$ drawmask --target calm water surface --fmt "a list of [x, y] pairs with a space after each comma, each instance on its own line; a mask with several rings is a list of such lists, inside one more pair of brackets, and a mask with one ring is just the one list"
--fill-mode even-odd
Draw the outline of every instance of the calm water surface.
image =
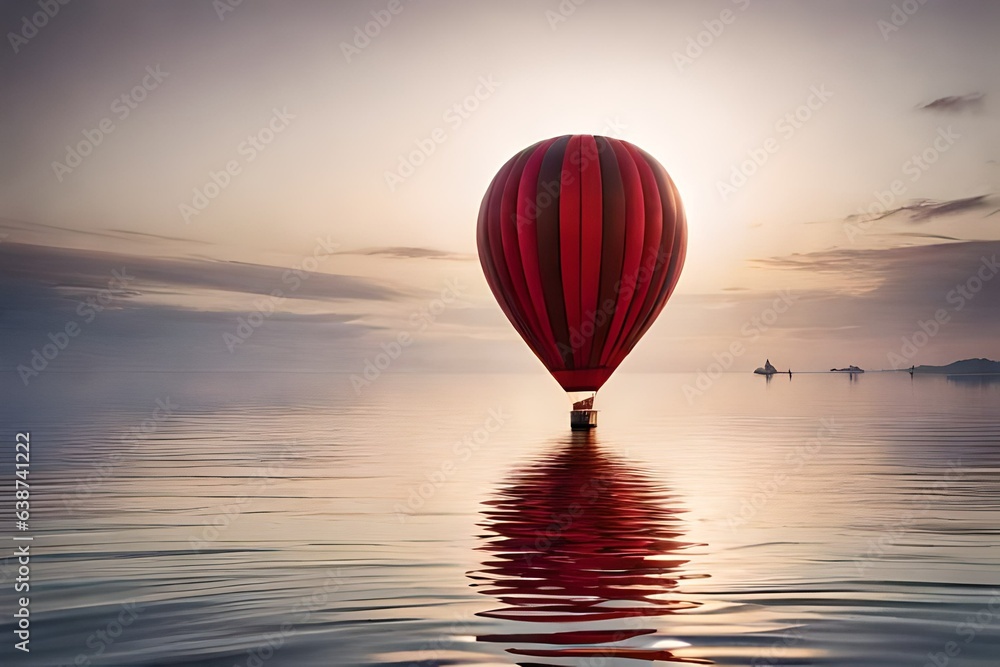
[[686, 375], [617, 375], [599, 395], [600, 426], [594, 434], [570, 434], [566, 403], [552, 379], [538, 376], [383, 376], [356, 396], [346, 376], [309, 374], [51, 374], [36, 391], [11, 390], [0, 407], [7, 453], [0, 470], [13, 479], [13, 433], [30, 429], [32, 490], [31, 655], [13, 651], [13, 561], [3, 560], [3, 665], [253, 666], [404, 665], [616, 665], [667, 664], [994, 667], [1000, 664], [1000, 384], [892, 374], [775, 376], [725, 375], [699, 395], [685, 395]]

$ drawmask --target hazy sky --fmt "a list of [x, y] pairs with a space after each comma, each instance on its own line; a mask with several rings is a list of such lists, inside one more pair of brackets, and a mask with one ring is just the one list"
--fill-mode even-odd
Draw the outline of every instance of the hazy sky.
[[[563, 133], [607, 134], [631, 141], [657, 157], [676, 180], [688, 213], [690, 237], [686, 268], [672, 302], [623, 368], [630, 370], [701, 369], [739, 342], [733, 369], [753, 369], [767, 356], [781, 368], [820, 369], [852, 363], [882, 369], [924, 326], [935, 330], [903, 357], [916, 363], [942, 363], [969, 356], [1000, 357], [1000, 280], [990, 259], [1000, 251], [1000, 130], [998, 106], [1000, 4], [986, 0], [826, 0], [394, 2], [75, 2], [46, 17], [37, 2], [5, 2], [0, 11], [5, 40], [0, 52], [0, 293], [3, 370], [23, 364], [70, 321], [82, 327], [52, 368], [299, 368], [359, 371], [402, 331], [413, 339], [393, 370], [540, 369], [493, 303], [475, 257], [475, 227], [480, 199], [495, 172], [513, 153], [538, 140]], [[239, 319], [263, 311], [250, 337], [238, 335]], [[101, 293], [124, 266], [128, 277]], [[103, 295], [102, 310], [79, 305]]]

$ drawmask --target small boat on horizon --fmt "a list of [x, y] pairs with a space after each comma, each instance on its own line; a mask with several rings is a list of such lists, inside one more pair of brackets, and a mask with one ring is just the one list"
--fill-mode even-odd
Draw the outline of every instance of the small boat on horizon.
[[763, 367], [759, 367], [754, 370], [754, 374], [763, 375], [769, 376], [778, 373], [777, 369], [772, 365], [768, 359]]
[[849, 367], [840, 369], [834, 368], [830, 369], [830, 372], [853, 373], [865, 373], [864, 369], [861, 368], [855, 365], [850, 365]]

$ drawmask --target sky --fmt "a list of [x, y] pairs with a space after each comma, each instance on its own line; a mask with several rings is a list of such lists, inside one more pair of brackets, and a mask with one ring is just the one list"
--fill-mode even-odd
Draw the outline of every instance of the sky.
[[[387, 354], [386, 372], [543, 370], [494, 303], [476, 257], [475, 230], [480, 201], [492, 177], [511, 155], [541, 139], [569, 133], [603, 134], [631, 141], [659, 159], [678, 186], [687, 212], [689, 241], [685, 270], [667, 308], [618, 372], [751, 370], [768, 358], [780, 369], [820, 370], [854, 364], [873, 369], [1000, 355], [1000, 267], [1000, 128], [998, 106], [1000, 4], [986, 0], [811, 0], [415, 2], [87, 1], [48, 4], [35, 1], [0, 6], [0, 156], [0, 370], [29, 386], [61, 373], [100, 370], [316, 370], [358, 374]], [[37, 375], [16, 373], [50, 342], [49, 358]]]

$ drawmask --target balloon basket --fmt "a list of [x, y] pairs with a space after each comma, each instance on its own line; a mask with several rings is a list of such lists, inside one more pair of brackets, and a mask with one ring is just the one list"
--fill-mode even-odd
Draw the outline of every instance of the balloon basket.
[[597, 417], [598, 411], [591, 409], [585, 409], [583, 410], [572, 410], [570, 414], [570, 422], [571, 430], [578, 431], [593, 429], [597, 427]]

